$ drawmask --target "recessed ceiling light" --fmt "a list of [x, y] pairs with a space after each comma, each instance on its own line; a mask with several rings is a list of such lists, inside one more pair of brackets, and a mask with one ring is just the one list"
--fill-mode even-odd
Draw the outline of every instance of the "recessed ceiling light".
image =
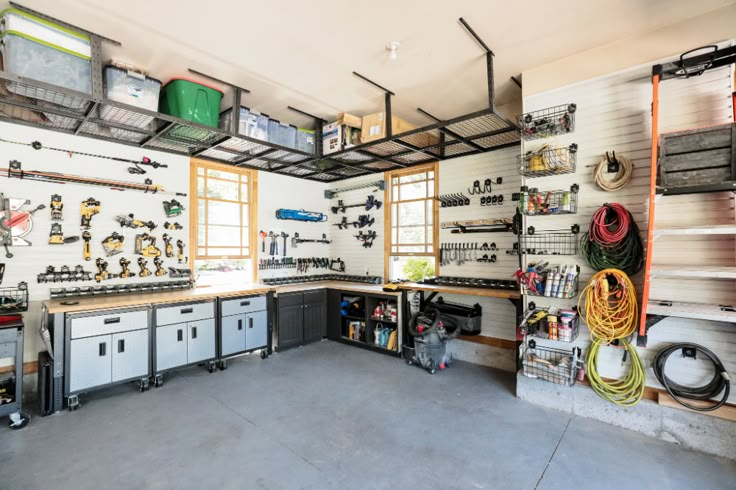
[[400, 42], [396, 41], [390, 41], [386, 46], [386, 50], [389, 51], [389, 58], [392, 62], [393, 61], [397, 60], [398, 56], [398, 49], [400, 46]]

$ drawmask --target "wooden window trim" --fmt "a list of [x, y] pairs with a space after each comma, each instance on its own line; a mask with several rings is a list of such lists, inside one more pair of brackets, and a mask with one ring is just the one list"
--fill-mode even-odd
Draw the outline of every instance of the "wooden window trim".
[[[253, 276], [253, 282], [257, 282], [258, 234], [257, 220], [258, 214], [258, 171], [210, 161], [198, 158], [190, 158], [190, 248], [193, 261], [200, 260], [225, 259], [229, 258], [237, 260], [253, 260], [251, 265]], [[198, 168], [204, 168], [205, 172], [210, 169], [239, 174], [247, 177], [248, 197], [245, 203], [248, 207], [248, 255], [209, 255], [201, 256], [197, 253], [199, 248], [198, 239], [199, 212], [198, 203], [199, 199], [197, 194]], [[243, 185], [242, 180], [237, 181], [215, 177], [205, 177], [215, 180], [233, 183], [237, 182], [238, 186]], [[242, 205], [243, 201], [234, 201], [222, 199], [211, 199], [206, 200]], [[227, 246], [213, 246], [207, 248], [235, 248]], [[204, 231], [207, 235], [207, 226]]]
[[[386, 185], [384, 193], [384, 278], [388, 281], [390, 270], [390, 260], [392, 256], [425, 257], [434, 257], [435, 275], [439, 275], [439, 250], [438, 246], [439, 234], [439, 204], [436, 199], [432, 199], [433, 240], [432, 244], [410, 244], [414, 246], [431, 246], [433, 251], [429, 252], [397, 253], [392, 252], [393, 246], [403, 245], [398, 243], [393, 243], [391, 212], [393, 201], [393, 189], [392, 178], [434, 171], [433, 181], [434, 187], [433, 197], [437, 197], [439, 190], [439, 162], [432, 162], [407, 168], [384, 172], [384, 178]], [[408, 202], [424, 201], [428, 199], [414, 199], [400, 202]], [[427, 178], [410, 183], [429, 182]], [[425, 224], [425, 236], [427, 228]]]

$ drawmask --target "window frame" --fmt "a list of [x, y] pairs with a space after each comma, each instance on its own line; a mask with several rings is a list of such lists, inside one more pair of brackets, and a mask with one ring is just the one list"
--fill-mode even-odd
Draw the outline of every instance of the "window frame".
[[[384, 276], [386, 281], [390, 276], [390, 263], [392, 257], [434, 257], [435, 275], [439, 275], [439, 249], [438, 245], [439, 235], [439, 204], [436, 198], [439, 191], [439, 162], [433, 162], [402, 169], [384, 172], [385, 187], [384, 194]], [[414, 202], [425, 201], [432, 201], [432, 252], [393, 252], [393, 246], [400, 247], [401, 243], [393, 243], [392, 222], [392, 208], [395, 203]], [[418, 174], [424, 173], [434, 171], [434, 186], [433, 197], [402, 200], [400, 194], [398, 202], [393, 200], [393, 179]], [[416, 225], [425, 227], [426, 235], [426, 219], [424, 225]], [[412, 244], [402, 244], [407, 247]], [[425, 241], [424, 247], [428, 246]]]
[[[244, 260], [253, 260], [251, 266], [253, 270], [254, 282], [257, 278], [257, 271], [255, 265], [258, 255], [258, 248], [257, 244], [258, 236], [257, 228], [258, 205], [258, 171], [250, 169], [242, 168], [197, 158], [190, 158], [190, 247], [193, 265], [198, 260], [219, 260], [223, 259]], [[248, 211], [247, 223], [248, 229], [248, 237], [247, 254], [199, 255], [200, 245], [198, 241], [199, 217], [199, 204], [201, 200], [234, 203], [238, 203], [239, 206], [248, 205]], [[236, 174], [247, 177], [248, 196], [246, 201], [238, 201], [203, 198], [198, 197], [198, 172], [199, 168], [205, 169], [205, 176], [208, 170], [214, 170]], [[241, 212], [240, 234], [242, 238], [243, 222], [243, 217]], [[205, 231], [207, 228], [207, 219], [205, 215]], [[238, 181], [238, 186], [243, 185], [242, 181]], [[206, 247], [209, 253], [209, 248], [218, 248], [216, 247]], [[233, 248], [224, 246], [220, 248]]]

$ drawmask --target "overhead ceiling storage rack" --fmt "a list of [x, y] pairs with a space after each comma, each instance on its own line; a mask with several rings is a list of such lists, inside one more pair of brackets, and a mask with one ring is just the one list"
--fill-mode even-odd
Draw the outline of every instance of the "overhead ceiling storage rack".
[[[429, 125], [399, 134], [393, 134], [391, 126], [391, 98], [394, 93], [356, 73], [357, 75], [385, 92], [386, 136], [379, 140], [359, 145], [325, 156], [321, 147], [321, 128], [327, 121], [292, 107], [288, 108], [315, 119], [315, 153], [310, 153], [242, 135], [232, 131], [212, 127], [107, 99], [103, 92], [101, 43], [108, 42], [116, 45], [120, 43], [11, 2], [13, 7], [90, 35], [92, 53], [92, 92], [88, 94], [25, 78], [6, 71], [0, 71], [0, 120], [155, 150], [204, 158], [229, 164], [326, 182], [341, 180], [356, 176], [496, 150], [519, 144], [520, 137], [517, 126], [496, 112], [493, 76], [493, 53], [461, 17], [460, 21], [484, 50], [487, 68], [489, 108], [447, 120], [440, 120], [421, 109], [417, 110], [436, 121]], [[195, 75], [204, 76], [233, 89], [233, 107], [239, 108], [242, 96], [250, 91], [190, 69]], [[238, 128], [239, 110], [232, 110], [230, 128]]]

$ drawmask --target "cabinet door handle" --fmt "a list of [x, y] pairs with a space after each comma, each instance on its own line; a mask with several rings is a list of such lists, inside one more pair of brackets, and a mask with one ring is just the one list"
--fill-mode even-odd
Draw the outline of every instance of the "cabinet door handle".
[[185, 308], [180, 310], [180, 314], [189, 314], [194, 312], [193, 308]]
[[252, 329], [253, 327], [253, 318], [251, 317], [248, 318], [249, 323], [249, 327], [248, 328]]
[[178, 329], [177, 332], [177, 341], [181, 342], [182, 340], [183, 342], [183, 331], [182, 329]]
[[99, 356], [102, 357], [106, 356], [106, 342], [101, 342], [99, 345]]
[[240, 306], [247, 306], [251, 304], [251, 302], [249, 301], [241, 301]]
[[110, 324], [120, 323], [121, 320], [120, 317], [115, 317], [113, 318], [108, 318], [104, 319], [104, 323], [105, 325]]
[[125, 349], [125, 340], [123, 339], [119, 339], [118, 342], [118, 353], [123, 353]]
[[197, 327], [191, 327], [192, 329], [192, 339], [196, 339], [197, 337]]
[[242, 320], [243, 319], [239, 319], [238, 322], [238, 330], [242, 330], [243, 329]]

